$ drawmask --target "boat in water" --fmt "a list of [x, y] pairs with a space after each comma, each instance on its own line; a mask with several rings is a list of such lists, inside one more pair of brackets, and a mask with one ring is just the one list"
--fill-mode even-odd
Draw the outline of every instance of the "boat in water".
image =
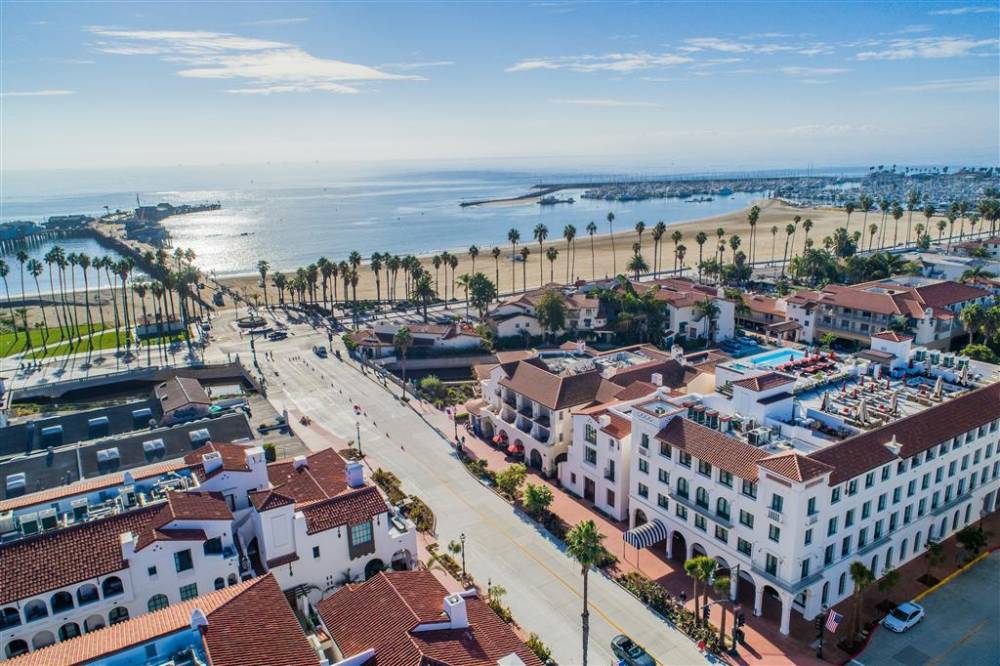
[[571, 204], [575, 203], [575, 199], [571, 197], [564, 199], [560, 199], [556, 197], [552, 196], [544, 196], [537, 201], [538, 205], [545, 206], [549, 206], [559, 204]]

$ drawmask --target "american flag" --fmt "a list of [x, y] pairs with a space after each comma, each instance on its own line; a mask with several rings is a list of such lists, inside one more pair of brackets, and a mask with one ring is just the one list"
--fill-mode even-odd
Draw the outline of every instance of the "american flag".
[[831, 609], [825, 624], [825, 628], [832, 633], [836, 632], [839, 625], [843, 619], [844, 616]]

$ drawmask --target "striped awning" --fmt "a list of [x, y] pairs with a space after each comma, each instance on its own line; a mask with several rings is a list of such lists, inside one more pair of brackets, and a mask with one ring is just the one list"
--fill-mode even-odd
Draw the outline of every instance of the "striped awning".
[[668, 528], [658, 519], [654, 519], [651, 521], [624, 533], [623, 537], [627, 543], [637, 549], [644, 549], [652, 545], [667, 538], [669, 534]]

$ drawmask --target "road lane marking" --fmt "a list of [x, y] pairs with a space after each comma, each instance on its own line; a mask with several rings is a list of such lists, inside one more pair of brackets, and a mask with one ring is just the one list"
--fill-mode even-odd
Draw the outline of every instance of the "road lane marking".
[[965, 634], [957, 641], [950, 646], [944, 651], [928, 662], [927, 666], [934, 666], [939, 663], [948, 655], [958, 648], [972, 639], [975, 634], [979, 632], [989, 619], [984, 619]]

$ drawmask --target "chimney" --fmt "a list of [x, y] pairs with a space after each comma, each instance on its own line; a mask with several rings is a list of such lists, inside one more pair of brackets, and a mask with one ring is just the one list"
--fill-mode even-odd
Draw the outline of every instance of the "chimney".
[[584, 341], [577, 341], [576, 344], [576, 352], [580, 354], [584, 354], [586, 346]]
[[444, 612], [449, 616], [450, 629], [463, 629], [469, 627], [465, 598], [458, 594], [453, 594], [445, 597], [444, 602]]
[[137, 538], [132, 532], [124, 532], [120, 534], [120, 543], [123, 560], [128, 561], [134, 556]]
[[259, 446], [254, 446], [245, 450], [245, 460], [248, 468], [252, 470], [261, 464], [265, 462], [265, 455], [263, 447]]
[[682, 346], [676, 344], [671, 347], [671, 359], [682, 363], [684, 359], [684, 351]]
[[607, 427], [611, 422], [610, 416], [606, 414], [602, 414], [597, 419], [598, 423], [601, 428]]
[[347, 463], [346, 470], [346, 475], [347, 483], [350, 488], [360, 488], [364, 486], [363, 467], [359, 462], [353, 461]]
[[651, 383], [657, 387], [663, 386], [663, 377], [662, 373], [652, 373], [651, 378]]
[[125, 471], [123, 475], [123, 485], [134, 485], [135, 481], [133, 474], [129, 471]]
[[208, 627], [208, 618], [200, 608], [197, 607], [192, 610], [190, 620], [190, 625], [192, 630], [197, 631], [204, 627]]
[[308, 468], [308, 462], [306, 456], [302, 455], [293, 457], [293, 468], [297, 470], [303, 468]]
[[222, 467], [222, 455], [217, 451], [213, 451], [202, 455], [203, 468], [206, 475], [209, 474]]

